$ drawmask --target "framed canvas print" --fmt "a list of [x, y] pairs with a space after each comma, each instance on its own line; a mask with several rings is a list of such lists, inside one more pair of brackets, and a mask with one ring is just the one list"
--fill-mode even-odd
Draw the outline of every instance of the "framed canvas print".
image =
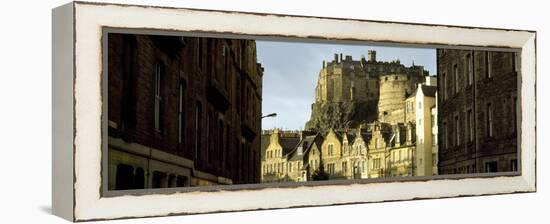
[[114, 4], [74, 2], [53, 9], [53, 161], [52, 200], [54, 214], [72, 221], [81, 221], [283, 208], [531, 192], [536, 191], [535, 144], [536, 31], [374, 21]]

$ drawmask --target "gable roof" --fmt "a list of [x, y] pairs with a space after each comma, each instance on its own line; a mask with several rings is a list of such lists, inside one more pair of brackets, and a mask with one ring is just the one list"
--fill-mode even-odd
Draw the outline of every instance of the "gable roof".
[[300, 141], [300, 138], [296, 137], [280, 137], [279, 139], [279, 143], [282, 147], [283, 151], [283, 155], [286, 155], [292, 151], [297, 145]]
[[413, 93], [408, 97], [412, 97], [417, 95], [418, 91], [422, 91], [423, 95], [427, 97], [435, 97], [437, 91], [437, 87], [436, 86], [420, 85], [420, 87], [417, 87]]

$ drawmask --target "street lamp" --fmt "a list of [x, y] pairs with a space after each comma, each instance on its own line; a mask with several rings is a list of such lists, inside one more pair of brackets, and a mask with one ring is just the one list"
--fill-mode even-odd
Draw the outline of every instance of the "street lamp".
[[268, 117], [276, 117], [277, 115], [277, 113], [271, 113], [269, 114], [268, 114], [264, 116], [261, 117], [261, 119]]

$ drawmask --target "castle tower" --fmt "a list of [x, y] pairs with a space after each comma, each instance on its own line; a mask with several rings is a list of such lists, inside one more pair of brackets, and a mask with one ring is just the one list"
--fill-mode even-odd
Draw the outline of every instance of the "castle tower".
[[410, 86], [414, 84], [410, 83], [415, 81], [410, 79], [406, 74], [389, 74], [387, 75], [383, 75], [379, 77], [380, 85], [380, 93], [378, 105], [378, 119], [381, 121], [393, 124], [399, 123], [403, 123], [405, 120], [405, 100], [408, 94], [410, 94]]
[[373, 50], [369, 50], [368, 53], [368, 61], [371, 62], [376, 62], [376, 51]]

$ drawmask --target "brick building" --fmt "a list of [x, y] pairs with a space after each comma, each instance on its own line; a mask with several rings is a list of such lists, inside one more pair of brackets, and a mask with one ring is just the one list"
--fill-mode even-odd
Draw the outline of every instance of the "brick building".
[[438, 164], [439, 174], [517, 171], [519, 165], [517, 156], [518, 148], [517, 142], [518, 112], [517, 94], [518, 88], [518, 65], [516, 52], [502, 52], [437, 49], [437, 64], [440, 77], [438, 87], [438, 97], [439, 159]]
[[251, 40], [243, 40], [189, 37], [117, 34], [108, 35], [108, 173], [109, 190], [195, 186], [219, 184], [233, 184], [256, 183], [260, 181], [260, 127], [262, 82], [263, 68], [257, 63], [255, 42]]

